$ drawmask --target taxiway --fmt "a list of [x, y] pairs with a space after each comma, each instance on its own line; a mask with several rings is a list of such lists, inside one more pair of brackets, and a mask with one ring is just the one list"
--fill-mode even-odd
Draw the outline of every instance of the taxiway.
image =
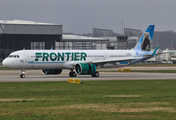
[[[176, 73], [155, 73], [141, 72], [98, 72], [100, 73], [100, 77], [96, 78], [97, 77], [92, 77], [89, 75], [79, 75], [75, 78], [85, 81], [90, 80], [151, 80], [156, 79], [161, 80], [172, 79], [176, 79]], [[68, 74], [71, 71], [67, 70], [63, 70], [63, 71], [61, 74], [57, 75], [47, 75], [43, 74], [41, 70], [27, 70], [25, 75], [27, 76], [24, 78], [20, 78], [21, 71], [19, 70], [0, 70], [0, 82], [21, 82], [38, 81], [68, 81], [69, 77], [70, 78]], [[134, 69], [144, 69], [144, 67], [140, 68], [141, 67], [137, 67], [131, 68], [133, 67], [129, 67], [127, 68]], [[165, 67], [165, 69], [176, 69], [175, 67]], [[163, 70], [163, 68], [159, 67], [157, 68]], [[154, 69], [150, 67], [148, 67], [151, 69]], [[113, 69], [109, 69], [108, 70], [112, 70]], [[107, 69], [105, 69], [105, 71], [107, 70]], [[73, 79], [75, 79], [74, 76]], [[156, 70], [156, 67], [155, 68]]]

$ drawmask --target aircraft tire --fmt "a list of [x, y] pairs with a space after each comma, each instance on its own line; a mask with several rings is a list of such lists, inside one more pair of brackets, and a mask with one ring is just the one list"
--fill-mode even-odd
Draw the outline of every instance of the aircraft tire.
[[76, 77], [78, 75], [74, 72], [72, 73], [73, 77]]
[[96, 71], [93, 75], [92, 73], [92, 77], [99, 77], [99, 72]]
[[76, 77], [78, 75], [74, 72], [70, 72], [69, 75], [71, 77]]
[[72, 72], [71, 73], [70, 71], [69, 76], [72, 77]]
[[21, 73], [20, 78], [25, 78], [25, 76], [26, 75], [22, 74]]

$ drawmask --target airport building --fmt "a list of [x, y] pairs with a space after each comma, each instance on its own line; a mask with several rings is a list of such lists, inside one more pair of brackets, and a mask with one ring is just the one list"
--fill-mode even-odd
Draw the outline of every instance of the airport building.
[[127, 48], [130, 49], [134, 48], [136, 45], [139, 39], [139, 37], [133, 36], [129, 37], [128, 36], [127, 44]]
[[61, 42], [57, 42], [56, 45], [55, 49], [69, 49], [84, 50], [88, 50], [92, 49], [97, 50], [107, 49], [106, 43], [110, 40], [106, 38], [102, 38], [88, 37], [83, 36], [71, 35], [62, 35], [62, 40]]
[[62, 35], [62, 25], [55, 24], [49, 23], [43, 23], [31, 21], [13, 20], [14, 21], [5, 20], [1, 20], [0, 23], [0, 62], [12, 52], [17, 50], [28, 49], [52, 49], [50, 48], [57, 49], [106, 49], [105, 43], [109, 40], [108, 39], [102, 38], [93, 38], [88, 37], [76, 36]]
[[127, 35], [114, 33], [113, 30], [102, 29], [98, 28], [94, 28], [93, 31], [94, 38], [95, 37], [102, 37], [110, 40], [109, 41], [108, 43], [107, 41], [107, 49], [111, 50], [118, 49], [124, 49], [124, 50], [128, 48], [127, 43], [128, 45], [127, 39], [128, 41], [128, 37]]

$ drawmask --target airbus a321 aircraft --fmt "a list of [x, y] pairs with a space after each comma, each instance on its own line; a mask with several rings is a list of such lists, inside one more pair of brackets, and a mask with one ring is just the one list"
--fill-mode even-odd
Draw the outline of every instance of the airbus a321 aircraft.
[[70, 69], [71, 71], [69, 74], [70, 77], [75, 77], [78, 75], [76, 74], [83, 75], [90, 75], [93, 77], [99, 77], [99, 72], [96, 71], [96, 68], [99, 67], [109, 68], [110, 67], [120, 67], [129, 65], [133, 64], [149, 59], [154, 56], [158, 48], [158, 47], [152, 52], [150, 51], [153, 38], [153, 34], [155, 25], [149, 25], [139, 40], [137, 44], [134, 49], [128, 50], [21, 50], [13, 52], [5, 59], [2, 61], [3, 66], [16, 69], [21, 69], [22, 73], [19, 77], [24, 78], [25, 76], [25, 69], [42, 69], [43, 73], [47, 75], [52, 74], [61, 74], [63, 68], [64, 69]]

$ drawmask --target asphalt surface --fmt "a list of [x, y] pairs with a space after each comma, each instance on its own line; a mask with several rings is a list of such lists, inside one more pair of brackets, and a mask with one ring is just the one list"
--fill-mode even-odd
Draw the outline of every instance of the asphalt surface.
[[[92, 77], [89, 75], [78, 75], [76, 78], [72, 77], [71, 78], [76, 79], [80, 79], [84, 81], [97, 80], [150, 80], [157, 79], [161, 80], [170, 79], [175, 79], [176, 81], [176, 73], [156, 73], [138, 72], [100, 72], [99, 71], [100, 75], [99, 77]], [[63, 72], [61, 74], [57, 75], [47, 75], [43, 74], [41, 70], [26, 70], [25, 76], [27, 77], [23, 78], [20, 78], [21, 71], [19, 70], [0, 70], [0, 82], [19, 82], [38, 81], [68, 81], [69, 77], [70, 79], [69, 75], [68, 75], [70, 71], [68, 70], [63, 70]], [[140, 70], [176, 70], [176, 67], [125, 67], [125, 69]], [[103, 71], [112, 70], [119, 70], [116, 68], [112, 68], [114, 69], [100, 69], [100, 71], [105, 70]], [[121, 69], [123, 69], [122, 67]]]

